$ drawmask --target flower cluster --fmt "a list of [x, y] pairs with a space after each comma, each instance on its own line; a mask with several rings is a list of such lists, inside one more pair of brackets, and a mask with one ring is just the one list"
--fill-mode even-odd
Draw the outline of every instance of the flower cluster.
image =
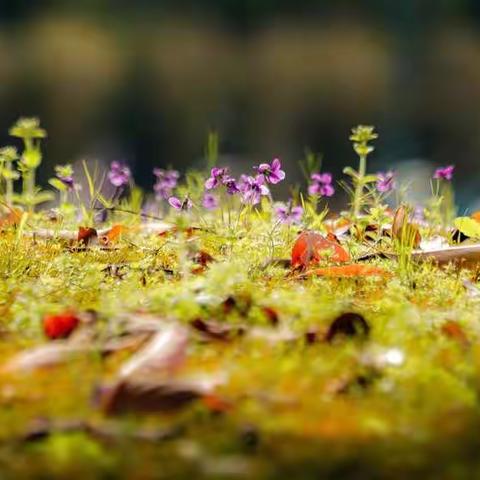
[[112, 185], [118, 188], [125, 187], [129, 182], [131, 178], [131, 172], [129, 167], [119, 162], [115, 161], [111, 163], [109, 172], [108, 173], [108, 179]]
[[332, 184], [333, 179], [331, 173], [313, 173], [311, 176], [311, 182], [308, 188], [309, 195], [317, 195], [321, 197], [331, 197], [336, 192]]
[[281, 163], [279, 159], [275, 158], [271, 164], [265, 163], [260, 164], [258, 167], [254, 167], [267, 183], [276, 184], [280, 182], [285, 179], [286, 174], [281, 168]]
[[173, 191], [176, 187], [180, 176], [179, 172], [175, 170], [166, 170], [158, 168], [154, 168], [153, 173], [156, 178], [156, 180], [153, 188], [156, 196], [157, 200], [164, 199], [169, 199], [172, 195]]
[[[276, 158], [271, 164], [265, 163], [259, 165], [253, 168], [257, 171], [257, 176], [241, 175], [239, 182], [229, 174], [228, 168], [224, 167], [215, 167], [211, 169], [210, 177], [205, 182], [205, 189], [209, 191], [217, 188], [223, 186], [229, 195], [233, 195], [240, 194], [241, 200], [244, 204], [255, 205], [259, 203], [262, 197], [270, 194], [267, 184], [276, 184], [282, 181], [285, 177], [285, 173], [282, 169], [280, 160]], [[213, 196], [206, 194], [203, 201], [204, 208], [213, 209], [218, 206], [218, 200]]]
[[219, 167], [215, 167], [211, 169], [211, 173], [210, 177], [206, 180], [205, 185], [205, 189], [210, 190], [215, 189], [220, 186], [225, 184], [226, 181], [231, 179], [228, 174], [228, 169], [224, 167], [220, 168]]
[[74, 172], [71, 165], [67, 164], [68, 165], [59, 165], [55, 166], [56, 177], [68, 190], [72, 190], [74, 186], [74, 181], [73, 176]]
[[453, 177], [454, 167], [455, 169], [454, 165], [448, 165], [450, 166], [441, 167], [436, 169], [433, 176], [434, 179], [451, 181]]
[[255, 205], [261, 202], [261, 196], [266, 196], [270, 194], [269, 188], [265, 184], [265, 177], [262, 175], [258, 175], [254, 177], [245, 175], [242, 175], [239, 185], [239, 188], [241, 195], [242, 202], [248, 205]]

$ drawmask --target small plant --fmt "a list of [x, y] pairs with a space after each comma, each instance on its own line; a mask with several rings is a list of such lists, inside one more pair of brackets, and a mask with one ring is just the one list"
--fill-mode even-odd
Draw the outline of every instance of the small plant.
[[19, 159], [19, 157], [16, 147], [8, 146], [0, 149], [0, 177], [2, 178], [4, 185], [4, 194], [5, 202], [9, 207], [13, 207], [14, 193], [14, 181], [19, 179], [20, 175], [18, 171], [13, 168], [13, 163]]
[[454, 165], [449, 165], [449, 166], [437, 168], [433, 175], [431, 183], [432, 197], [430, 200], [427, 210], [427, 217], [432, 223], [440, 225], [444, 228], [451, 224], [455, 217], [456, 212], [453, 189], [451, 183], [454, 172]]
[[53, 199], [52, 193], [41, 190], [36, 184], [36, 171], [40, 165], [42, 160], [42, 155], [40, 145], [40, 141], [47, 136], [46, 131], [40, 127], [40, 121], [36, 118], [20, 118], [14, 126], [12, 126], [9, 132], [11, 136], [19, 138], [23, 140], [24, 148], [19, 161], [18, 166], [22, 179], [23, 184], [22, 193], [18, 200], [22, 204], [26, 206], [31, 213], [37, 205]]
[[374, 126], [359, 125], [352, 129], [352, 133], [350, 139], [353, 143], [353, 147], [359, 158], [359, 166], [357, 171], [347, 166], [343, 171], [346, 175], [350, 176], [352, 180], [352, 188], [348, 187], [347, 190], [351, 195], [351, 215], [352, 219], [357, 219], [364, 208], [368, 201], [368, 195], [365, 194], [365, 187], [372, 183], [377, 182], [378, 178], [376, 175], [367, 175], [367, 158], [370, 153], [374, 151], [374, 147], [368, 143], [379, 137], [374, 131]]
[[59, 206], [64, 209], [69, 207], [68, 196], [69, 192], [73, 191], [75, 186], [73, 177], [74, 173], [73, 169], [71, 165], [67, 164], [68, 165], [59, 165], [55, 167], [56, 176], [48, 181], [59, 193]]

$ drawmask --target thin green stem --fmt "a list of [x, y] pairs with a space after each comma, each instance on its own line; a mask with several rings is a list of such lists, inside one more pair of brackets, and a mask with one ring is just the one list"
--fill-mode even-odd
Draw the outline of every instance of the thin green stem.
[[357, 219], [360, 213], [363, 193], [364, 183], [364, 179], [366, 172], [366, 155], [360, 155], [359, 160], [360, 158], [359, 165], [358, 176], [355, 183], [355, 189], [353, 205], [353, 217]]

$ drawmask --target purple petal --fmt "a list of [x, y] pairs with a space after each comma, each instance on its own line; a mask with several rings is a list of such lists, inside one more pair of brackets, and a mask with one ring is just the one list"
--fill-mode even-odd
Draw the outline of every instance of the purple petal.
[[206, 193], [203, 198], [202, 205], [208, 210], [213, 210], [217, 208], [218, 206], [218, 200], [214, 195], [207, 193]]
[[168, 199], [168, 203], [174, 208], [178, 210], [179, 210], [182, 208], [182, 204], [181, 200], [176, 197], [173, 196]]
[[268, 177], [267, 178], [268, 181], [272, 184], [276, 184], [284, 180], [286, 175], [284, 171], [280, 170], [276, 171], [272, 171]]
[[204, 185], [207, 190], [210, 190], [215, 188], [217, 184], [217, 180], [213, 176], [211, 177], [210, 177], [206, 180]]

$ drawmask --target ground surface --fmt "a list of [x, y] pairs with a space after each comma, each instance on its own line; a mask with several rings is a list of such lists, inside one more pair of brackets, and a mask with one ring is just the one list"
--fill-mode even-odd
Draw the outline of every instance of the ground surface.
[[[162, 233], [159, 225], [147, 230], [136, 216], [118, 214], [112, 221], [125, 227], [107, 243], [92, 238], [88, 245], [67, 239], [62, 226], [42, 219], [41, 228], [32, 219], [15, 228], [5, 228], [0, 237], [0, 308], [2, 321], [0, 391], [0, 468], [4, 478], [337, 478], [472, 478], [480, 473], [478, 450], [480, 367], [480, 295], [476, 289], [476, 270], [418, 264], [402, 272], [396, 259], [374, 258], [366, 264], [382, 269], [382, 274], [347, 276], [302, 275], [272, 258], [288, 258], [298, 230], [280, 226], [274, 234], [263, 218], [253, 219], [246, 230], [186, 230]], [[81, 321], [67, 340], [46, 338], [42, 323], [45, 315], [72, 311]], [[347, 239], [345, 249], [352, 252]]]

